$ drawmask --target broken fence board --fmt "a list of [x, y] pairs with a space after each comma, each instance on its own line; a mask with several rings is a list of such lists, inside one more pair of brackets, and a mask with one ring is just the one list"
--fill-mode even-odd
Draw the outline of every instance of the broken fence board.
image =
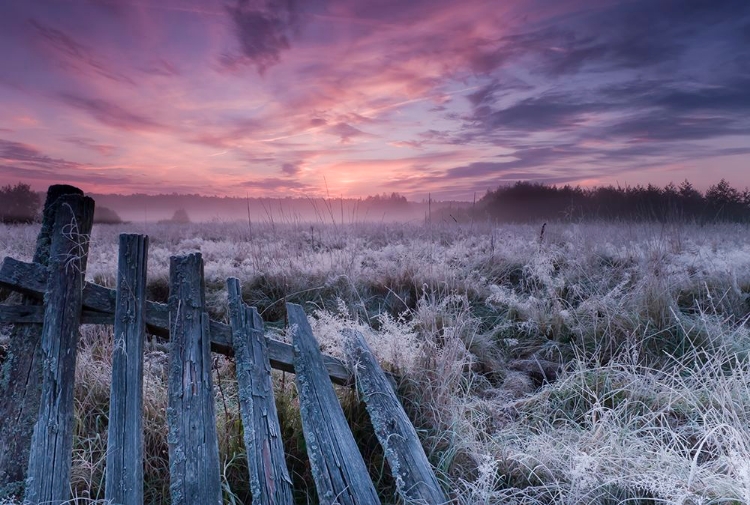
[[147, 272], [148, 236], [122, 233], [119, 237], [119, 249], [112, 371], [106, 462], [105, 500], [117, 505], [143, 505], [143, 358], [145, 334], [145, 299]]
[[405, 502], [435, 505], [443, 504], [448, 502], [440, 486], [419, 440], [417, 433], [397, 397], [388, 378], [377, 362], [360, 332], [347, 329], [342, 332], [345, 338], [345, 346], [349, 365], [355, 376], [356, 387], [362, 395], [377, 437], [382, 447], [396, 482], [397, 490]]
[[[7, 256], [0, 267], [0, 287], [8, 288], [42, 300], [46, 287], [47, 272], [42, 265], [20, 261]], [[112, 324], [114, 320], [115, 302], [115, 290], [87, 282], [83, 291], [84, 323], [100, 324], [102, 320], [90, 312], [100, 312], [107, 315], [106, 324]], [[294, 352], [290, 344], [266, 337], [271, 366], [276, 369], [294, 373]], [[167, 305], [150, 301], [146, 303], [146, 322], [148, 332], [162, 336], [168, 336], [169, 320], [169, 310]], [[216, 321], [210, 320], [211, 346], [212, 351], [228, 355], [232, 354], [232, 336], [230, 326]], [[337, 384], [352, 385], [351, 376], [347, 367], [338, 359], [324, 355], [323, 359], [331, 380]], [[0, 311], [0, 322], [14, 322], [3, 318]], [[91, 319], [85, 318], [87, 313]], [[37, 322], [27, 320], [25, 322]]]
[[73, 439], [74, 387], [78, 337], [80, 322], [82, 294], [90, 234], [93, 222], [94, 202], [91, 198], [78, 195], [66, 195], [59, 198], [55, 204], [57, 208], [51, 234], [50, 259], [44, 322], [41, 339], [42, 361], [42, 389], [38, 418], [33, 431], [28, 467], [24, 503], [57, 505], [67, 501], [70, 496], [70, 474]]
[[358, 505], [380, 503], [364, 462], [346, 420], [341, 406], [323, 365], [320, 349], [301, 306], [287, 302], [287, 313], [294, 343], [296, 378], [304, 436], [318, 494], [321, 504]]
[[176, 505], [222, 505], [221, 482], [211, 369], [208, 316], [205, 310], [205, 301], [202, 257], [199, 252], [184, 256], [172, 257], [170, 261], [170, 292], [169, 299], [171, 338], [167, 411], [171, 504]]
[[229, 278], [227, 282], [227, 287], [240, 402], [240, 408], [244, 430], [244, 438], [247, 454], [253, 503], [261, 505], [291, 505], [293, 501], [292, 484], [286, 465], [279, 421], [274, 397], [270, 363], [268, 359], [266, 340], [263, 334], [263, 324], [257, 310], [244, 304], [241, 297], [240, 281], [236, 278]]

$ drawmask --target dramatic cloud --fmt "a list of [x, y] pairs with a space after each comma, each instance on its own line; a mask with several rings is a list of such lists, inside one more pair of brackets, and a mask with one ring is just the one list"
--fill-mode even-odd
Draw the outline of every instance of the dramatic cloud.
[[244, 64], [254, 65], [261, 74], [269, 67], [279, 63], [282, 51], [290, 49], [290, 38], [299, 18], [296, 9], [296, 0], [237, 0], [234, 5], [227, 6], [227, 10], [233, 23], [240, 47], [240, 54], [233, 54], [229, 53], [222, 55], [222, 63], [226, 68], [234, 69]]
[[236, 195], [293, 194], [362, 196], [399, 190], [414, 200], [431, 195], [469, 200], [475, 192], [517, 180], [579, 184], [662, 184], [687, 178], [703, 189], [723, 177], [739, 188], [750, 184], [748, 141], [750, 134], [750, 3], [745, 0], [509, 0], [504, 2], [432, 0], [310, 0], [233, 0], [206, 2], [199, 0], [9, 2], [0, 5], [0, 79], [1, 185], [18, 179], [90, 181], [101, 191], [118, 176], [110, 191], [188, 191]]

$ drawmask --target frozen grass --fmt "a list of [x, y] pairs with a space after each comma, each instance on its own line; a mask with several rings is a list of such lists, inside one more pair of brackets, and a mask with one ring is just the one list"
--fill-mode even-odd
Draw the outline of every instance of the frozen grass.
[[[540, 239], [540, 225], [424, 227], [412, 224], [362, 224], [346, 226], [212, 224], [95, 226], [88, 269], [88, 279], [110, 286], [115, 282], [117, 235], [123, 231], [148, 233], [151, 237], [148, 292], [151, 299], [167, 299], [169, 255], [198, 250], [204, 254], [208, 307], [215, 318], [226, 318], [225, 278], [237, 275], [242, 281], [245, 301], [259, 307], [270, 331], [283, 339], [283, 300], [304, 304], [324, 351], [341, 355], [340, 328], [355, 326], [362, 331], [384, 367], [400, 373], [402, 399], [451, 498], [457, 504], [532, 503], [750, 503], [750, 336], [748, 329], [750, 278], [750, 228], [738, 225], [550, 224]], [[77, 416], [73, 492], [84, 502], [102, 497], [112, 335], [105, 329], [85, 327], [77, 373]], [[146, 503], [167, 503], [168, 491], [165, 413], [167, 356], [163, 344], [155, 342], [146, 351]], [[217, 356], [214, 365], [218, 423], [227, 503], [248, 502], [233, 362]], [[299, 504], [316, 500], [302, 439], [293, 375], [278, 373], [275, 382], [284, 439]], [[342, 402], [385, 504], [394, 501], [394, 488], [361, 406], [351, 394], [341, 390]], [[33, 251], [37, 228], [0, 226], [0, 254], [29, 260]], [[560, 362], [564, 371], [553, 383], [543, 383], [509, 366], [513, 359], [536, 359]]]

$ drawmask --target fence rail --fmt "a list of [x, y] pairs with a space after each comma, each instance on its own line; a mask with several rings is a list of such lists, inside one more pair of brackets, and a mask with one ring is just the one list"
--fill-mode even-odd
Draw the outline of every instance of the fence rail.
[[[16, 291], [36, 300], [42, 300], [45, 295], [48, 274], [44, 266], [7, 257], [0, 266], [0, 287]], [[106, 287], [86, 282], [83, 291], [83, 307], [81, 324], [114, 324], [116, 299], [116, 291]], [[146, 329], [152, 334], [164, 337], [169, 337], [169, 305], [150, 301], [146, 301]], [[16, 306], [0, 305], [0, 320], [15, 323], [43, 323], [44, 309], [40, 306]], [[294, 373], [293, 350], [290, 344], [267, 337], [268, 351], [272, 368]], [[210, 320], [211, 350], [224, 355], [233, 355], [231, 327], [218, 321]], [[336, 358], [324, 355], [323, 359], [332, 381], [337, 384], [346, 385], [351, 384], [352, 377], [346, 365]], [[15, 313], [21, 317], [14, 319]]]
[[222, 499], [211, 369], [211, 351], [235, 357], [253, 504], [292, 504], [292, 485], [285, 461], [271, 378], [271, 368], [295, 372], [306, 446], [321, 504], [378, 504], [378, 496], [339, 403], [332, 383], [354, 385], [353, 371], [362, 378], [357, 381], [404, 502], [436, 504], [448, 503], [413, 429], [388, 380], [358, 333], [345, 333], [350, 368], [340, 360], [321, 353], [301, 305], [286, 304], [294, 345], [266, 337], [258, 311], [242, 302], [239, 279], [227, 279], [231, 325], [211, 320], [206, 312], [202, 257], [200, 253], [171, 257], [169, 304], [161, 304], [146, 300], [148, 236], [121, 234], [116, 290], [83, 281], [94, 202], [70, 186], [52, 186], [49, 190], [33, 263], [5, 258], [0, 266], [0, 287], [24, 294], [20, 305], [0, 305], [0, 324], [14, 324], [9, 351], [0, 387], [0, 413], [8, 416], [0, 431], [0, 497], [23, 494], [26, 503], [59, 505], [69, 500], [69, 479], [72, 451], [73, 395], [77, 340], [80, 324], [114, 324], [114, 345], [104, 497], [114, 503], [133, 505], [143, 502], [143, 421], [142, 417], [143, 347], [146, 331], [171, 339], [167, 411], [171, 501], [175, 504], [218, 504]]

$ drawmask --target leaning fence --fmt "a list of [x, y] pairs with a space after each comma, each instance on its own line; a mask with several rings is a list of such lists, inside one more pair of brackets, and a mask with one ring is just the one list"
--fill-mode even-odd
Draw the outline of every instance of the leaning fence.
[[20, 304], [0, 305], [0, 324], [14, 324], [0, 394], [0, 493], [21, 495], [28, 504], [59, 504], [69, 500], [73, 436], [73, 399], [77, 342], [80, 324], [114, 325], [114, 340], [104, 498], [114, 504], [143, 504], [143, 345], [147, 332], [169, 338], [170, 355], [167, 414], [171, 503], [176, 504], [222, 504], [221, 480], [211, 370], [211, 352], [234, 355], [253, 504], [292, 504], [292, 491], [273, 394], [271, 369], [295, 372], [304, 438], [319, 499], [322, 504], [376, 504], [379, 500], [332, 384], [357, 385], [390, 467], [401, 499], [409, 503], [440, 504], [448, 501], [388, 378], [376, 362], [361, 333], [344, 331], [348, 362], [322, 354], [301, 305], [286, 304], [292, 345], [266, 336], [257, 310], [243, 303], [239, 279], [227, 279], [230, 325], [210, 319], [206, 308], [202, 257], [199, 252], [170, 258], [170, 293], [167, 305], [146, 300], [148, 236], [123, 233], [120, 237], [116, 290], [85, 281], [86, 263], [95, 202], [75, 187], [58, 185], [48, 190], [36, 251], [32, 263], [5, 257], [0, 268], [0, 287], [22, 294]]

